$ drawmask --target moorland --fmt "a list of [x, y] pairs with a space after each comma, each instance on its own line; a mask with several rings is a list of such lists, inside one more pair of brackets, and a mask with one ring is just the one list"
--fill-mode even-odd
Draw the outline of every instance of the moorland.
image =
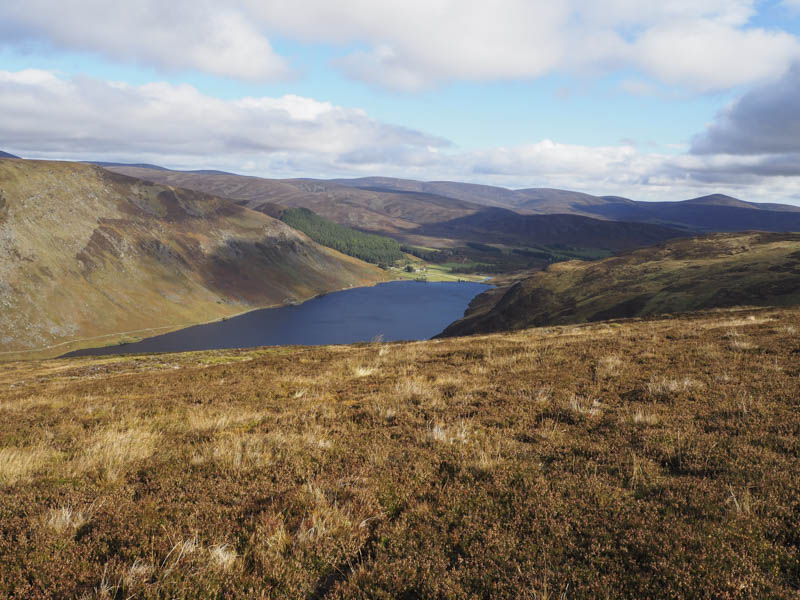
[[768, 598], [795, 598], [800, 584], [800, 346], [800, 308], [712, 310], [678, 318], [635, 319], [422, 342], [322, 347], [296, 347], [7, 363], [0, 367], [0, 596], [11, 598]]

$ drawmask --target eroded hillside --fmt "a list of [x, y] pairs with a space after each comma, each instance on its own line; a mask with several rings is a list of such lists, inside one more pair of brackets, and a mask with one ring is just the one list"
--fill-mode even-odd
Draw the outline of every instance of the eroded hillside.
[[[90, 343], [94, 345], [120, 341], [122, 332], [144, 335], [237, 313], [253, 308], [304, 298], [326, 291], [375, 282], [385, 278], [381, 270], [318, 245], [280, 221], [225, 200], [197, 192], [151, 184], [84, 164], [0, 159], [0, 309], [0, 350], [4, 359], [16, 353], [98, 336], [109, 336]], [[51, 351], [62, 352], [82, 344], [77, 342]]]

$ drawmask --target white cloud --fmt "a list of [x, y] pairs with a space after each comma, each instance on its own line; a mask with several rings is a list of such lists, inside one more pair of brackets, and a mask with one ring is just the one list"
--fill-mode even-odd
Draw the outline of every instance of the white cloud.
[[3, 150], [28, 157], [154, 163], [176, 168], [213, 168], [269, 177], [318, 177], [384, 175], [430, 180], [447, 179], [519, 187], [550, 187], [647, 199], [680, 199], [718, 191], [745, 198], [790, 202], [800, 188], [796, 162], [781, 161], [780, 157], [646, 153], [631, 145], [593, 147], [564, 144], [549, 140], [529, 144], [460, 152], [438, 137], [373, 120], [362, 110], [297, 96], [265, 97], [222, 100], [202, 94], [191, 86], [159, 82], [136, 86], [85, 78], [65, 79], [46, 71], [28, 70], [17, 72], [0, 71], [0, 138]]
[[635, 44], [637, 60], [644, 70], [663, 81], [702, 91], [720, 90], [780, 76], [788, 67], [793, 59], [800, 56], [800, 45], [794, 36], [781, 32], [769, 32], [759, 29], [741, 31], [715, 22], [685, 22], [652, 28], [642, 35]]
[[457, 80], [478, 81], [529, 79], [564, 70], [579, 73], [598, 73], [632, 68], [666, 83], [701, 91], [720, 90], [780, 75], [800, 52], [795, 35], [748, 26], [756, 10], [756, 0], [675, 0], [667, 2], [572, 0], [492, 0], [407, 0], [398, 3], [387, 0], [227, 0], [174, 0], [168, 3], [144, 0], [119, 4], [96, 0], [7, 0], [0, 4], [0, 41], [40, 40], [60, 48], [100, 53], [116, 60], [132, 61], [167, 69], [192, 69], [248, 80], [268, 80], [287, 75], [287, 61], [273, 50], [268, 36], [279, 35], [305, 43], [336, 45], [346, 52], [333, 63], [351, 77], [389, 88], [414, 91]]
[[100, 159], [107, 153], [112, 156], [150, 156], [192, 161], [220, 161], [230, 165], [231, 157], [264, 156], [287, 152], [323, 156], [327, 159], [359, 149], [378, 147], [405, 148], [447, 145], [444, 140], [405, 128], [382, 123], [369, 118], [362, 110], [338, 107], [326, 102], [295, 96], [276, 98], [247, 98], [225, 101], [202, 94], [195, 87], [158, 82], [137, 86], [114, 84], [84, 77], [63, 79], [47, 71], [28, 70], [19, 72], [0, 72], [0, 137], [5, 145], [27, 154], [64, 155]]
[[194, 70], [245, 80], [266, 80], [286, 77], [290, 72], [286, 61], [275, 53], [268, 39], [239, 7], [237, 2], [213, 2], [209, 0], [138, 0], [127, 2], [110, 2], [103, 0], [4, 0], [0, 5], [0, 41], [38, 40], [58, 48], [99, 53], [112, 59], [143, 64], [169, 70]]

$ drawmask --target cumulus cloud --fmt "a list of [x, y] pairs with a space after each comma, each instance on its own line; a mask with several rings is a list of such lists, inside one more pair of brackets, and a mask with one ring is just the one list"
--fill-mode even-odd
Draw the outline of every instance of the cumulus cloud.
[[692, 151], [697, 154], [725, 153], [738, 155], [800, 153], [800, 63], [794, 65], [781, 79], [754, 88], [720, 113], [714, 123], [693, 141]]
[[268, 177], [324, 177], [382, 175], [430, 180], [447, 179], [516, 187], [551, 187], [648, 199], [680, 199], [718, 191], [750, 199], [790, 200], [800, 187], [794, 163], [774, 157], [721, 154], [692, 154], [674, 155], [643, 152], [632, 145], [590, 147], [545, 140], [534, 143], [469, 151], [456, 149], [446, 140], [421, 132], [377, 121], [362, 110], [298, 96], [257, 97], [223, 100], [203, 94], [193, 87], [159, 82], [136, 86], [81, 77], [66, 79], [48, 71], [30, 70], [16, 72], [0, 71], [0, 148], [26, 157], [156, 163], [175, 168], [213, 168]]
[[186, 161], [220, 161], [230, 165], [232, 157], [280, 156], [281, 152], [321, 156], [330, 161], [355, 150], [372, 148], [441, 147], [447, 144], [445, 140], [406, 128], [375, 121], [360, 109], [338, 107], [326, 102], [290, 95], [277, 98], [264, 97], [223, 100], [202, 94], [194, 87], [160, 82], [136, 86], [81, 77], [66, 80], [48, 71], [28, 70], [19, 72], [0, 71], [0, 138], [7, 147], [44, 156], [68, 155], [102, 160], [104, 153], [113, 156], [154, 156]]
[[761, 29], [743, 30], [732, 28], [722, 23], [710, 21], [698, 21], [656, 26], [641, 35], [634, 45], [638, 63], [643, 70], [663, 81], [702, 91], [720, 90], [780, 76], [788, 67], [792, 59], [800, 56], [797, 38], [785, 32], [769, 32]]
[[335, 45], [345, 51], [333, 64], [353, 78], [387, 88], [415, 91], [454, 81], [482, 81], [528, 79], [563, 70], [579, 73], [598, 73], [632, 68], [663, 82], [701, 91], [725, 89], [779, 75], [800, 53], [800, 44], [794, 35], [750, 26], [757, 0], [675, 0], [671, 2], [552, 0], [406, 0], [402, 2], [377, 2], [373, 0], [230, 0], [224, 2], [177, 0], [167, 3], [145, 0], [121, 4], [95, 0], [7, 0], [0, 4], [0, 39], [12, 44], [34, 39], [57, 47], [99, 53], [113, 59], [133, 61], [168, 69], [193, 69], [248, 80], [267, 80], [285, 76], [289, 68], [285, 59], [274, 52], [268, 36], [279, 35], [305, 43]]
[[10, 43], [33, 40], [58, 48], [99, 53], [112, 59], [143, 64], [169, 70], [195, 70], [245, 80], [262, 80], [284, 78], [290, 73], [286, 60], [275, 53], [268, 39], [252, 22], [236, 3], [215, 2], [208, 0], [137, 0], [133, 2], [110, 2], [102, 0], [4, 0], [0, 5], [0, 42]]

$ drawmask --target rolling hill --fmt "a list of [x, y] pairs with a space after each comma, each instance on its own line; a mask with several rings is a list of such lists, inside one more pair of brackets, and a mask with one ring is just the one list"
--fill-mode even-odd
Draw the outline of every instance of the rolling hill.
[[482, 206], [464, 201], [425, 193], [397, 193], [354, 188], [327, 181], [300, 179], [276, 180], [236, 175], [198, 173], [142, 169], [137, 167], [108, 167], [112, 171], [162, 184], [183, 187], [232, 199], [251, 209], [269, 213], [276, 205], [306, 208], [339, 224], [369, 232], [389, 235], [401, 239], [422, 224], [453, 219], [478, 211]]
[[[159, 183], [184, 187], [235, 199], [257, 210], [270, 203], [307, 208], [341, 224], [376, 233], [385, 233], [403, 241], [439, 246], [449, 245], [430, 233], [430, 225], [460, 219], [480, 212], [487, 207], [502, 208], [524, 215], [569, 214], [597, 219], [656, 225], [675, 228], [691, 233], [722, 232], [757, 230], [783, 232], [800, 230], [800, 207], [782, 204], [747, 202], [720, 194], [673, 202], [643, 202], [615, 196], [597, 196], [573, 191], [543, 188], [512, 190], [500, 187], [454, 182], [429, 182], [383, 177], [325, 180], [274, 180], [238, 175], [172, 171], [160, 169], [147, 170], [133, 166], [109, 166], [112, 170]], [[451, 225], [449, 234], [456, 240], [461, 239], [459, 231]], [[481, 215], [497, 214], [483, 211]]]
[[536, 326], [576, 323], [743, 305], [785, 305], [800, 304], [800, 234], [756, 233], [716, 234], [698, 238], [676, 240], [592, 263], [572, 261], [555, 264], [507, 287], [497, 288], [478, 297], [473, 303], [464, 318], [448, 327], [442, 335], [449, 336], [518, 329]]
[[545, 188], [535, 188], [512, 190], [498, 187], [448, 182], [420, 182], [412, 180], [373, 177], [347, 180], [335, 180], [338, 184], [377, 190], [407, 190], [424, 191], [488, 206], [506, 208], [524, 214], [570, 214], [609, 220], [666, 225], [696, 232], [718, 232], [752, 230], [777, 231], [800, 231], [800, 207], [784, 204], [748, 202], [720, 194], [715, 194], [683, 201], [663, 202], [643, 202], [615, 196], [597, 196], [573, 191]]
[[[683, 235], [682, 231], [648, 223], [610, 225], [602, 220], [573, 214], [542, 217], [520, 214], [502, 206], [499, 199], [491, 207], [471, 201], [486, 197], [494, 191], [501, 195], [511, 191], [493, 187], [449, 182], [423, 183], [386, 178], [372, 178], [353, 180], [273, 180], [232, 175], [206, 175], [184, 172], [142, 169], [135, 167], [108, 167], [113, 171], [168, 185], [175, 185], [231, 198], [253, 209], [273, 214], [275, 205], [306, 208], [338, 223], [365, 231], [391, 236], [403, 242], [438, 248], [462, 245], [466, 242], [493, 242], [523, 247], [541, 244], [559, 243], [604, 249], [632, 248]], [[445, 194], [462, 196], [453, 199]]]
[[12, 353], [65, 344], [53, 353], [79, 347], [82, 339], [100, 337], [91, 346], [125, 339], [119, 332], [134, 332], [150, 328], [171, 329], [351, 286], [369, 284], [386, 278], [381, 270], [312, 242], [308, 237], [277, 220], [224, 199], [197, 192], [148, 183], [86, 164], [42, 161], [0, 160], [0, 304], [4, 318], [0, 321], [0, 349], [6, 358]]
[[582, 206], [583, 212], [596, 217], [633, 222], [656, 223], [682, 227], [698, 232], [730, 232], [748, 230], [756, 230], [780, 232], [789, 231], [800, 231], [800, 207], [787, 205], [750, 203], [722, 195], [714, 195], [678, 202], [635, 202], [623, 199], [611, 198], [605, 203]]

